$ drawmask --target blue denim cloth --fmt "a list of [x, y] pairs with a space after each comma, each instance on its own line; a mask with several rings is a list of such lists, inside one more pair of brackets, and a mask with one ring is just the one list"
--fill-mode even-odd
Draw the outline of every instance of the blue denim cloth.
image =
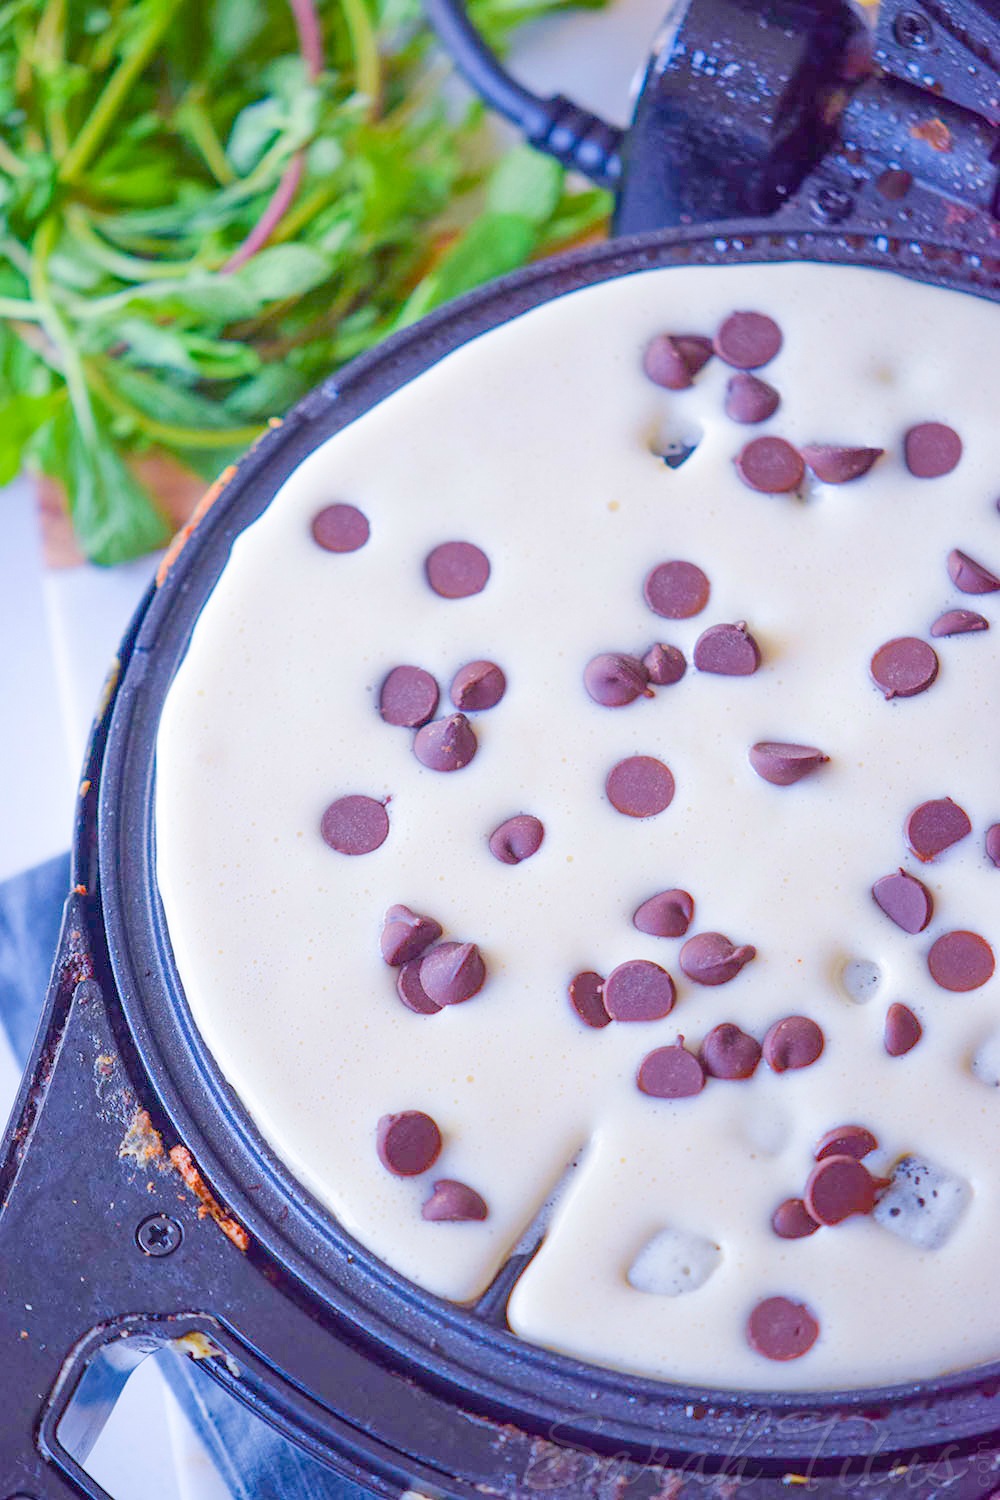
[[[295, 1447], [250, 1413], [191, 1360], [166, 1352], [158, 1357], [158, 1365], [236, 1500], [371, 1500], [371, 1492], [335, 1475]], [[68, 853], [0, 884], [0, 1022], [20, 1063], [26, 1062], [44, 1000], [70, 878]]]

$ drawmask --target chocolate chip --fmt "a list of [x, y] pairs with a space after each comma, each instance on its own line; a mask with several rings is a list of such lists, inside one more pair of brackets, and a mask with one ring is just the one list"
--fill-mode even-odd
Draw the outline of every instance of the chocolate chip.
[[375, 850], [384, 842], [389, 830], [389, 820], [384, 804], [364, 795], [348, 795], [337, 800], [327, 807], [321, 819], [320, 830], [324, 841], [333, 849], [346, 855], [362, 855]]
[[912, 174], [902, 169], [888, 169], [880, 174], [876, 179], [875, 185], [879, 192], [888, 200], [894, 202], [900, 201], [908, 195], [913, 183]]
[[418, 730], [413, 742], [413, 751], [419, 761], [427, 767], [436, 771], [451, 772], [465, 767], [472, 761], [478, 747], [475, 733], [465, 716], [460, 713], [455, 713], [447, 718], [431, 722]]
[[812, 1234], [819, 1228], [819, 1224], [811, 1216], [802, 1199], [790, 1198], [783, 1201], [776, 1209], [771, 1219], [771, 1227], [777, 1236], [786, 1239], [798, 1239]]
[[439, 693], [435, 679], [423, 669], [410, 665], [402, 665], [393, 669], [384, 680], [379, 694], [379, 709], [382, 719], [390, 725], [417, 728], [432, 718], [438, 703]]
[[694, 647], [693, 658], [694, 664], [698, 670], [723, 675], [752, 675], [760, 665], [761, 657], [758, 645], [744, 623], [721, 624], [710, 627], [699, 637]]
[[909, 472], [916, 477], [925, 478], [940, 477], [952, 471], [957, 465], [961, 457], [963, 447], [961, 439], [953, 429], [945, 424], [931, 422], [917, 425], [907, 431], [904, 438], [904, 459]]
[[871, 660], [870, 669], [872, 677], [887, 699], [914, 696], [929, 687], [937, 676], [939, 663], [936, 654], [926, 642], [914, 637], [895, 638], [879, 648]]
[[727, 416], [739, 423], [750, 425], [765, 421], [773, 415], [780, 403], [779, 393], [770, 385], [752, 374], [740, 372], [730, 378], [727, 386], [724, 407]]
[[765, 1059], [774, 1071], [780, 1073], [790, 1069], [807, 1067], [816, 1061], [823, 1051], [824, 1037], [821, 1028], [809, 1018], [797, 1015], [783, 1018], [772, 1026], [765, 1035], [763, 1049]]
[[757, 742], [748, 753], [748, 758], [753, 769], [761, 778], [775, 785], [784, 786], [791, 785], [815, 771], [829, 760], [828, 756], [815, 747], [781, 742]]
[[568, 986], [568, 993], [571, 1005], [578, 1016], [586, 1025], [594, 1029], [600, 1029], [611, 1023], [611, 1017], [604, 1006], [603, 995], [605, 981], [602, 976], [593, 971], [583, 971], [575, 976]]
[[312, 537], [321, 548], [337, 553], [348, 553], [359, 549], [366, 543], [370, 534], [369, 522], [363, 513], [352, 505], [337, 503], [324, 508], [313, 519], [311, 525]]
[[690, 386], [694, 377], [712, 356], [713, 348], [710, 340], [696, 335], [680, 335], [660, 334], [653, 338], [644, 353], [643, 368], [649, 379], [661, 386], [671, 390], [681, 390]]
[[898, 1002], [890, 1006], [887, 1013], [884, 1035], [884, 1043], [886, 1052], [893, 1057], [905, 1055], [917, 1044], [922, 1034], [922, 1027], [918, 1019], [908, 1007]]
[[444, 1008], [427, 995], [420, 981], [420, 968], [422, 959], [418, 957], [405, 962], [399, 969], [396, 980], [397, 995], [406, 1007], [417, 1014], [429, 1015], [438, 1013]]
[[630, 817], [645, 818], [662, 812], [672, 801], [675, 789], [674, 779], [669, 769], [656, 758], [645, 756], [633, 756], [625, 759], [614, 766], [606, 778], [605, 788], [609, 801], [620, 812]]
[[932, 861], [936, 856], [971, 832], [971, 823], [965, 811], [950, 798], [929, 801], [918, 805], [907, 817], [904, 831], [911, 850], [923, 862]]
[[642, 659], [642, 664], [646, 671], [650, 682], [658, 686], [672, 685], [681, 680], [686, 670], [686, 661], [682, 652], [674, 646], [657, 643], [652, 646]]
[[753, 1310], [747, 1323], [746, 1336], [751, 1347], [763, 1356], [776, 1361], [786, 1361], [803, 1356], [811, 1348], [819, 1334], [819, 1325], [807, 1307], [784, 1297], [771, 1297], [759, 1303]]
[[704, 1086], [705, 1076], [700, 1062], [693, 1054], [687, 1051], [680, 1040], [674, 1045], [660, 1048], [648, 1054], [643, 1060], [637, 1073], [637, 1083], [640, 1091], [652, 1097], [672, 1099], [692, 1096], [700, 1092]]
[[747, 963], [755, 957], [757, 951], [750, 945], [734, 945], [724, 934], [706, 931], [687, 940], [680, 950], [679, 963], [684, 974], [694, 982], [706, 986], [717, 986], [728, 982], [734, 978]]
[[427, 952], [420, 963], [420, 983], [428, 997], [441, 1006], [463, 1003], [478, 993], [485, 981], [486, 969], [477, 945], [468, 943], [444, 942]]
[[661, 1019], [670, 1013], [675, 1003], [675, 988], [670, 975], [655, 963], [636, 959], [617, 966], [608, 977], [604, 985], [603, 1002], [609, 1017], [620, 1022], [641, 1022]]
[[738, 311], [726, 318], [715, 335], [714, 344], [715, 351], [727, 364], [740, 369], [756, 369], [766, 364], [778, 353], [782, 343], [781, 329], [769, 316], [751, 311]]
[[783, 439], [773, 436], [762, 436], [748, 442], [737, 456], [735, 463], [740, 478], [749, 487], [759, 492], [772, 494], [787, 493], [798, 489], [802, 482], [805, 470], [803, 460], [795, 448]]
[[985, 837], [985, 847], [987, 855], [994, 865], [1000, 868], [1000, 824], [994, 824], [987, 831]]
[[988, 620], [976, 612], [963, 609], [958, 609], [944, 612], [931, 627], [930, 633], [933, 638], [945, 637], [986, 630], [990, 627]]
[[643, 589], [644, 597], [651, 610], [662, 617], [676, 620], [693, 617], [704, 609], [710, 596], [710, 583], [704, 572], [695, 564], [681, 560], [672, 560], [656, 565], [646, 577]]
[[930, 891], [922, 882], [900, 869], [897, 873], [880, 878], [873, 886], [872, 894], [877, 904], [892, 921], [904, 931], [913, 934], [920, 932], [927, 926], [933, 913], [933, 899]]
[[680, 937], [686, 933], [693, 917], [694, 907], [693, 898], [685, 890], [671, 889], [648, 898], [633, 914], [632, 923], [639, 931], [658, 937]]
[[804, 1197], [807, 1210], [819, 1223], [830, 1226], [838, 1224], [852, 1215], [870, 1213], [876, 1202], [876, 1184], [870, 1173], [854, 1155], [828, 1155], [815, 1166], [807, 1180]]
[[587, 664], [583, 675], [584, 685], [588, 694], [594, 701], [603, 706], [626, 706], [642, 694], [653, 696], [648, 687], [649, 675], [643, 662], [634, 657], [620, 654], [605, 653], [595, 657]]
[[933, 944], [927, 958], [928, 967], [932, 977], [939, 986], [952, 992], [967, 992], [980, 987], [992, 977], [995, 966], [993, 951], [984, 938], [970, 931], [958, 930], [941, 935]]
[[381, 1117], [377, 1126], [376, 1142], [379, 1159], [390, 1172], [398, 1176], [411, 1176], [420, 1174], [431, 1166], [440, 1153], [442, 1142], [440, 1131], [435, 1121], [428, 1115], [419, 1111], [410, 1110]]
[[865, 475], [885, 450], [878, 448], [837, 446], [833, 445], [810, 444], [802, 447], [801, 453], [806, 463], [813, 471], [821, 482], [832, 484], [841, 484], [855, 480]]
[[983, 565], [956, 548], [948, 554], [947, 565], [949, 576], [956, 587], [964, 594], [979, 595], [1000, 591], [1000, 580]]
[[473, 544], [462, 541], [453, 541], [438, 545], [428, 555], [425, 561], [425, 572], [430, 587], [441, 597], [455, 599], [476, 595], [486, 586], [490, 573], [490, 561], [482, 550]]
[[544, 827], [540, 820], [531, 815], [519, 814], [508, 819], [491, 833], [488, 843], [489, 850], [498, 860], [509, 865], [515, 865], [532, 856], [540, 848], [544, 835]]
[[490, 661], [478, 660], [467, 664], [458, 670], [452, 682], [450, 691], [452, 702], [461, 711], [478, 711], [493, 708], [502, 698], [506, 689], [505, 675], [499, 666]]
[[420, 956], [430, 945], [441, 937], [442, 931], [441, 925], [432, 918], [417, 914], [404, 905], [393, 905], [387, 912], [380, 941], [381, 953], [386, 963], [395, 968]]
[[713, 1077], [729, 1080], [743, 1080], [752, 1076], [762, 1056], [762, 1048], [755, 1038], [743, 1031], [735, 1023], [721, 1023], [712, 1029], [704, 1039], [700, 1049], [700, 1058], [706, 1073]]
[[432, 1194], [422, 1206], [423, 1219], [435, 1222], [457, 1222], [486, 1220], [489, 1210], [482, 1197], [468, 1185], [454, 1179], [439, 1179], [434, 1182]]
[[817, 1144], [814, 1155], [817, 1161], [832, 1155], [852, 1157], [859, 1161], [876, 1149], [878, 1145], [877, 1138], [865, 1127], [854, 1125], [847, 1125], [834, 1128], [826, 1133]]

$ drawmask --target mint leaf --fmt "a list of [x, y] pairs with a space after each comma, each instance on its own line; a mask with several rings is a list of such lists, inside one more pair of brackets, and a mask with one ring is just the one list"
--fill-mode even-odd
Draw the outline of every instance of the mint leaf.
[[419, 283], [405, 304], [397, 324], [400, 328], [408, 326], [437, 306], [521, 264], [529, 257], [536, 240], [535, 225], [521, 215], [488, 213], [474, 223], [447, 252], [434, 270]]
[[561, 195], [565, 172], [554, 159], [524, 145], [509, 151], [494, 169], [487, 184], [486, 203], [488, 211], [498, 214], [518, 214], [533, 224], [541, 225], [554, 213]]
[[263, 249], [246, 264], [233, 273], [231, 279], [263, 303], [299, 296], [319, 285], [330, 276], [332, 268], [330, 260], [320, 252], [304, 244], [290, 244]]

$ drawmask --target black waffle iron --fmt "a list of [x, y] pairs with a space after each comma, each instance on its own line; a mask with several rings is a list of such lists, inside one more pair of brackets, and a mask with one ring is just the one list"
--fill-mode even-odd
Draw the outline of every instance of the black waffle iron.
[[617, 240], [523, 271], [460, 300], [355, 363], [308, 396], [218, 485], [167, 560], [129, 630], [100, 706], [79, 793], [72, 883], [45, 1013], [0, 1154], [0, 1500], [105, 1495], [80, 1467], [131, 1369], [165, 1344], [200, 1360], [219, 1383], [321, 1462], [392, 1500], [409, 1490], [439, 1500], [549, 1496], [553, 1500], [777, 1499], [799, 1489], [827, 1500], [896, 1495], [974, 1500], [1000, 1492], [1000, 1364], [915, 1385], [826, 1395], [751, 1394], [688, 1388], [603, 1370], [519, 1342], [505, 1324], [506, 1296], [531, 1253], [514, 1256], [476, 1306], [462, 1309], [419, 1291], [352, 1240], [292, 1177], [260, 1138], [195, 1031], [176, 973], [155, 883], [152, 819], [154, 748], [160, 707], [197, 615], [226, 561], [234, 536], [261, 513], [285, 478], [319, 443], [468, 339], [567, 291], [656, 266], [807, 260], [878, 268], [1000, 300], [1000, 246], [996, 217], [1000, 15], [964, 0], [882, 9], [872, 36], [838, 0], [694, 0], [651, 60], [632, 129], [623, 139], [564, 100], [536, 101], [534, 138], [607, 181], [618, 181]]

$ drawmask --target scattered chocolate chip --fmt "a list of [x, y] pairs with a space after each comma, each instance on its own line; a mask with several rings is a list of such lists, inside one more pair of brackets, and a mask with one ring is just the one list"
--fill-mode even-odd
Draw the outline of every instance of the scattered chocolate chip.
[[922, 882], [900, 869], [897, 873], [880, 878], [873, 886], [872, 894], [876, 903], [889, 918], [904, 931], [913, 934], [920, 932], [927, 926], [933, 913], [933, 899], [930, 891]]
[[441, 937], [442, 931], [441, 925], [432, 918], [417, 914], [404, 905], [394, 905], [387, 911], [380, 942], [382, 956], [386, 963], [395, 968], [420, 956], [430, 945]]
[[853, 447], [816, 444], [804, 445], [800, 451], [806, 463], [813, 471], [821, 482], [832, 484], [841, 484], [855, 480], [865, 475], [885, 450], [879, 448]]
[[713, 1077], [728, 1080], [743, 1080], [752, 1076], [762, 1056], [762, 1046], [750, 1035], [733, 1023], [721, 1023], [712, 1029], [703, 1040], [700, 1050], [700, 1058], [706, 1073]]
[[989, 628], [989, 620], [977, 613], [963, 608], [944, 612], [931, 626], [930, 635], [935, 638], [946, 637], [985, 630]]
[[728, 364], [739, 369], [757, 369], [772, 360], [781, 348], [782, 336], [779, 326], [769, 316], [751, 311], [738, 311], [726, 318], [715, 335], [714, 346], [716, 353]]
[[748, 751], [748, 758], [753, 769], [761, 778], [775, 785], [784, 786], [791, 785], [815, 771], [829, 760], [828, 756], [815, 747], [781, 742], [758, 742]]
[[347, 553], [360, 549], [368, 540], [370, 533], [369, 522], [363, 513], [352, 505], [337, 503], [324, 508], [312, 520], [311, 527], [312, 537], [321, 548], [337, 553]]
[[445, 718], [428, 723], [418, 730], [413, 742], [413, 751], [419, 761], [430, 769], [443, 772], [451, 772], [465, 767], [472, 761], [478, 747], [475, 733], [465, 716], [459, 712]]
[[811, 1348], [819, 1334], [819, 1325], [807, 1307], [784, 1297], [771, 1297], [759, 1303], [753, 1310], [747, 1323], [746, 1336], [752, 1348], [763, 1356], [776, 1361], [786, 1361], [803, 1356]]
[[971, 832], [971, 823], [965, 811], [949, 797], [922, 803], [912, 810], [906, 820], [904, 831], [911, 850], [923, 862], [932, 861], [936, 856]]
[[939, 986], [953, 992], [967, 992], [980, 987], [992, 977], [995, 966], [993, 951], [984, 938], [970, 931], [958, 930], [941, 935], [933, 944], [927, 958], [928, 967], [932, 977]]
[[605, 982], [602, 976], [593, 971], [583, 971], [575, 976], [568, 986], [568, 993], [571, 1005], [580, 1019], [591, 1028], [600, 1029], [611, 1023], [611, 1017], [604, 1006], [603, 995]]
[[723, 675], [751, 675], [758, 669], [761, 659], [759, 647], [744, 622], [733, 624], [719, 624], [708, 628], [697, 640], [693, 654], [694, 665], [698, 670]]
[[795, 1015], [783, 1018], [772, 1026], [765, 1035], [763, 1049], [765, 1059], [773, 1070], [778, 1073], [809, 1066], [816, 1061], [823, 1051], [824, 1043], [823, 1032], [817, 1024], [809, 1018]]
[[697, 1058], [683, 1047], [681, 1039], [675, 1045], [659, 1048], [648, 1054], [643, 1060], [637, 1073], [637, 1083], [640, 1091], [652, 1097], [672, 1099], [692, 1096], [700, 1092], [704, 1086], [705, 1077], [701, 1064]]
[[435, 679], [423, 669], [410, 665], [402, 665], [392, 669], [381, 686], [379, 698], [379, 711], [384, 721], [392, 725], [415, 728], [424, 724], [432, 718], [438, 703], [439, 691]]
[[456, 708], [463, 711], [478, 711], [493, 708], [502, 698], [506, 689], [506, 680], [503, 671], [493, 662], [482, 660], [469, 663], [459, 669], [452, 682], [450, 692], [452, 701]]
[[941, 477], [955, 469], [961, 457], [963, 446], [960, 437], [951, 427], [940, 423], [931, 422], [917, 425], [907, 431], [904, 438], [904, 459], [909, 472], [916, 477], [925, 478]]
[[384, 805], [375, 799], [362, 795], [348, 795], [337, 800], [327, 807], [321, 819], [320, 830], [324, 841], [333, 849], [346, 855], [362, 855], [375, 850], [384, 842], [389, 830], [389, 819]]
[[453, 541], [438, 545], [428, 555], [425, 561], [425, 572], [429, 585], [439, 596], [450, 599], [468, 597], [483, 591], [490, 574], [490, 563], [486, 555], [476, 545], [463, 541]]
[[694, 982], [706, 986], [717, 986], [728, 982], [734, 978], [746, 964], [756, 956], [756, 949], [749, 945], [735, 945], [724, 934], [706, 931], [687, 940], [680, 950], [679, 963], [684, 974]]
[[491, 833], [488, 843], [489, 851], [504, 864], [515, 865], [532, 856], [540, 848], [544, 835], [544, 827], [540, 820], [531, 815], [519, 814], [508, 819]]
[[634, 657], [620, 654], [604, 653], [594, 658], [587, 664], [583, 675], [584, 685], [588, 694], [594, 701], [603, 706], [626, 706], [641, 695], [652, 696], [649, 687], [649, 675], [643, 662]]
[[994, 824], [987, 831], [985, 837], [985, 848], [988, 857], [995, 866], [1000, 867], [1000, 824]]
[[865, 1127], [854, 1125], [847, 1125], [834, 1128], [826, 1133], [817, 1144], [814, 1154], [815, 1160], [819, 1161], [831, 1155], [852, 1157], [859, 1161], [876, 1149], [878, 1145], [877, 1138]]
[[603, 992], [604, 1007], [612, 1020], [623, 1022], [641, 1022], [661, 1019], [670, 1013], [675, 1003], [675, 988], [670, 975], [655, 963], [636, 959], [617, 966], [606, 979]]
[[489, 1211], [484, 1200], [474, 1189], [459, 1181], [451, 1179], [439, 1179], [434, 1182], [432, 1194], [422, 1206], [423, 1219], [435, 1222], [457, 1222], [486, 1220]]
[[956, 548], [948, 554], [947, 565], [948, 574], [957, 589], [966, 594], [979, 595], [1000, 591], [1000, 580], [983, 565]]
[[657, 686], [674, 685], [684, 676], [686, 669], [686, 661], [682, 652], [674, 646], [657, 643], [652, 646], [642, 659], [642, 664], [647, 673], [649, 682]]
[[660, 447], [654, 450], [668, 468], [674, 470], [680, 468], [695, 451], [696, 444], [688, 444], [678, 440], [674, 440], [665, 443]]
[[610, 802], [620, 812], [630, 817], [645, 818], [662, 812], [672, 801], [675, 789], [674, 779], [669, 769], [656, 758], [645, 756], [634, 756], [617, 763], [606, 777], [605, 790]]
[[889, 1006], [887, 1014], [884, 1033], [884, 1043], [886, 1052], [893, 1057], [905, 1055], [917, 1044], [922, 1034], [922, 1027], [918, 1019], [909, 1008], [901, 1003], [897, 1002]]
[[877, 1194], [875, 1180], [855, 1155], [828, 1155], [818, 1162], [810, 1174], [805, 1187], [804, 1200], [808, 1213], [821, 1224], [830, 1226], [838, 1224], [853, 1214], [868, 1214], [874, 1208]]
[[656, 565], [646, 577], [643, 588], [644, 597], [651, 610], [662, 617], [676, 620], [693, 617], [704, 609], [710, 596], [710, 583], [704, 572], [695, 564], [681, 560], [673, 560]]
[[765, 421], [773, 415], [780, 403], [779, 393], [770, 385], [752, 374], [741, 372], [731, 377], [727, 386], [724, 407], [726, 414], [730, 419], [743, 424], [751, 425]]
[[798, 489], [804, 477], [805, 467], [801, 456], [791, 444], [776, 436], [762, 436], [747, 443], [737, 456], [735, 463], [740, 478], [749, 487], [759, 492], [772, 494], [787, 493]]
[[783, 1201], [776, 1209], [771, 1219], [771, 1227], [778, 1237], [786, 1239], [797, 1239], [812, 1235], [820, 1226], [812, 1217], [801, 1198], [790, 1198]]
[[396, 985], [397, 995], [406, 1007], [417, 1014], [428, 1015], [439, 1013], [443, 1008], [426, 993], [420, 981], [421, 958], [417, 957], [404, 963], [397, 972]]
[[933, 683], [938, 673], [938, 659], [934, 651], [926, 642], [914, 637], [895, 638], [883, 645], [873, 656], [870, 665], [872, 678], [888, 699], [913, 696], [923, 691]]
[[633, 924], [639, 931], [658, 937], [680, 937], [686, 933], [693, 917], [694, 907], [693, 898], [685, 890], [671, 889], [652, 896], [640, 905], [633, 915]]
[[428, 997], [439, 1005], [445, 1006], [462, 1003], [478, 993], [485, 981], [486, 969], [478, 947], [469, 943], [445, 942], [433, 948], [422, 958], [420, 966], [420, 983]]
[[902, 169], [888, 169], [880, 174], [876, 179], [875, 186], [882, 196], [888, 200], [894, 202], [900, 201], [906, 197], [912, 186], [913, 180], [912, 174]]
[[379, 1159], [390, 1172], [398, 1176], [411, 1176], [420, 1174], [429, 1168], [440, 1154], [442, 1143], [440, 1131], [435, 1121], [427, 1113], [410, 1110], [381, 1117], [377, 1126], [376, 1142]]
[[711, 340], [695, 335], [680, 335], [660, 334], [653, 338], [644, 353], [643, 368], [648, 378], [657, 384], [671, 390], [681, 390], [690, 386], [694, 378], [713, 355]]

